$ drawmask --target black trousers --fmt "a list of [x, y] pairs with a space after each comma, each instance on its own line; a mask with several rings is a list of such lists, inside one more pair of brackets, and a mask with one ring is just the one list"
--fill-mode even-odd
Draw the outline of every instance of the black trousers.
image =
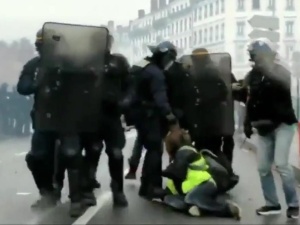
[[234, 143], [234, 139], [232, 135], [228, 135], [230, 136], [224, 136], [223, 139], [223, 146], [222, 150], [225, 155], [230, 163], [232, 164], [233, 160]]
[[136, 171], [139, 165], [142, 154], [143, 148], [144, 148], [143, 143], [141, 137], [137, 131], [137, 136], [135, 141], [134, 144], [132, 151], [131, 157], [129, 159], [129, 165], [132, 170]]
[[158, 116], [148, 117], [140, 118], [136, 124], [136, 128], [139, 134], [140, 139], [143, 146], [145, 147], [146, 151], [142, 172], [142, 184], [149, 186], [158, 187], [162, 188], [162, 179], [161, 175], [162, 171], [162, 165], [163, 143], [163, 139], [167, 131], [164, 126], [160, 117]]
[[105, 151], [108, 157], [108, 165], [111, 178], [112, 182], [111, 183], [111, 187], [113, 192], [123, 192], [124, 182], [124, 157], [122, 151], [126, 143], [126, 139], [124, 129], [121, 122], [120, 115], [104, 115], [101, 125], [101, 129], [99, 133], [101, 139], [105, 144], [106, 148]]
[[41, 194], [46, 192], [53, 191], [53, 187], [54, 165], [54, 158], [55, 144], [58, 138], [58, 134], [54, 132], [34, 131], [31, 141], [31, 148], [27, 155], [26, 154], [26, 159], [27, 165], [31, 172], [35, 182]]

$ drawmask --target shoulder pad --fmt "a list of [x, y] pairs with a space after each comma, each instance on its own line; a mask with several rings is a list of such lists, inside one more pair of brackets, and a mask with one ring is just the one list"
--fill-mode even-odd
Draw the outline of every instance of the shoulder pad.
[[147, 60], [144, 59], [138, 62], [139, 63], [134, 64], [135, 66], [143, 68], [151, 63]]

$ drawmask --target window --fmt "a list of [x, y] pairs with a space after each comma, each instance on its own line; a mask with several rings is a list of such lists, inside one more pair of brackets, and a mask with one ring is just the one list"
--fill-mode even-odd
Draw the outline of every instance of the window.
[[184, 31], [188, 30], [188, 21], [186, 17], [184, 20]]
[[237, 22], [237, 36], [244, 36], [245, 34], [245, 22]]
[[202, 44], [203, 39], [202, 34], [202, 30], [199, 31], [198, 42], [200, 44]]
[[194, 31], [193, 38], [193, 45], [196, 45], [197, 44], [197, 40], [198, 36], [196, 35], [199, 33], [195, 32]]
[[216, 25], [215, 30], [215, 40], [218, 41], [219, 39], [219, 25]]
[[180, 42], [180, 48], [184, 47], [183, 46], [183, 39], [181, 37]]
[[269, 2], [268, 9], [271, 10], [275, 9], [275, 0], [269, 0]]
[[224, 31], [225, 33], [225, 26], [224, 22], [221, 26], [221, 32], [220, 30], [221, 33], [220, 34], [221, 40], [224, 40], [225, 35]]
[[198, 10], [195, 10], [193, 16], [194, 16], [194, 20], [196, 23], [198, 15]]
[[188, 47], [187, 38], [185, 36], [184, 41], [184, 46], [183, 47], [184, 49]]
[[213, 27], [210, 27], [209, 34], [209, 41], [212, 42], [213, 42]]
[[204, 43], [208, 42], [207, 41], [207, 29], [205, 29], [204, 32]]
[[215, 10], [215, 14], [218, 15], [219, 13], [219, 0], [217, 0], [216, 3]]
[[292, 54], [294, 51], [294, 46], [290, 45], [286, 45], [286, 59], [288, 60], [292, 59]]
[[189, 17], [189, 29], [191, 29], [193, 25], [193, 22], [191, 17]]
[[224, 13], [225, 11], [225, 5], [224, 0], [221, 0], [221, 13]]
[[193, 47], [192, 36], [189, 36], [189, 47]]
[[292, 11], [295, 10], [294, 1], [295, 0], [286, 0], [286, 10]]
[[175, 32], [178, 33], [179, 31], [179, 22], [176, 22], [176, 28]]
[[207, 18], [208, 13], [207, 10], [207, 5], [205, 5], [204, 8], [204, 18]]
[[211, 3], [209, 7], [210, 9], [210, 15], [212, 18], [213, 14], [213, 3]]
[[183, 32], [183, 20], [180, 20], [180, 32]]
[[198, 20], [202, 20], [202, 8], [201, 6], [198, 10]]
[[287, 21], [286, 24], [286, 36], [288, 37], [292, 37], [294, 34], [294, 22], [292, 21]]
[[237, 10], [240, 11], [244, 11], [245, 9], [245, 4], [244, 6], [245, 0], [238, 0], [237, 5]]
[[252, 0], [252, 9], [255, 10], [260, 10], [260, 0]]
[[237, 45], [236, 46], [236, 63], [242, 64], [245, 63], [245, 57], [246, 55], [244, 50], [245, 46], [241, 44]]

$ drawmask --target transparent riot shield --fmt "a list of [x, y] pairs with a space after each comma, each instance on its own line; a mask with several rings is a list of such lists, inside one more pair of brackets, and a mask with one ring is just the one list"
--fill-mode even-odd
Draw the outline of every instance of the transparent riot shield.
[[48, 130], [67, 133], [74, 132], [88, 132], [97, 131], [99, 124], [100, 105], [101, 95], [102, 81], [105, 65], [105, 59], [108, 49], [108, 30], [103, 27], [86, 26], [48, 22], [43, 25], [43, 42], [41, 52], [41, 64], [39, 72], [37, 76], [38, 84], [38, 88], [35, 113], [35, 124], [37, 129], [42, 130]]
[[189, 125], [191, 134], [196, 138], [201, 136], [202, 137], [233, 135], [234, 131], [234, 109], [231, 85], [231, 56], [227, 53], [205, 53], [207, 54], [185, 55], [179, 59], [189, 76], [189, 81], [186, 88], [188, 89], [186, 97], [184, 113], [185, 113], [185, 119]]

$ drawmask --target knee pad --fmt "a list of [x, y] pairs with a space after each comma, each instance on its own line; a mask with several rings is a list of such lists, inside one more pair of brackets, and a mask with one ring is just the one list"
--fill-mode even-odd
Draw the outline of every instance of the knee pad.
[[103, 143], [102, 142], [98, 142], [93, 144], [92, 145], [90, 151], [94, 154], [101, 154], [101, 152], [103, 148]]
[[81, 151], [80, 148], [75, 148], [71, 146], [65, 146], [61, 148], [61, 153], [63, 157], [63, 158], [67, 159], [74, 158], [80, 156]]
[[108, 157], [110, 157], [116, 160], [123, 160], [123, 156], [122, 149], [118, 148], [112, 148], [110, 149], [106, 149], [106, 154], [107, 152]]

